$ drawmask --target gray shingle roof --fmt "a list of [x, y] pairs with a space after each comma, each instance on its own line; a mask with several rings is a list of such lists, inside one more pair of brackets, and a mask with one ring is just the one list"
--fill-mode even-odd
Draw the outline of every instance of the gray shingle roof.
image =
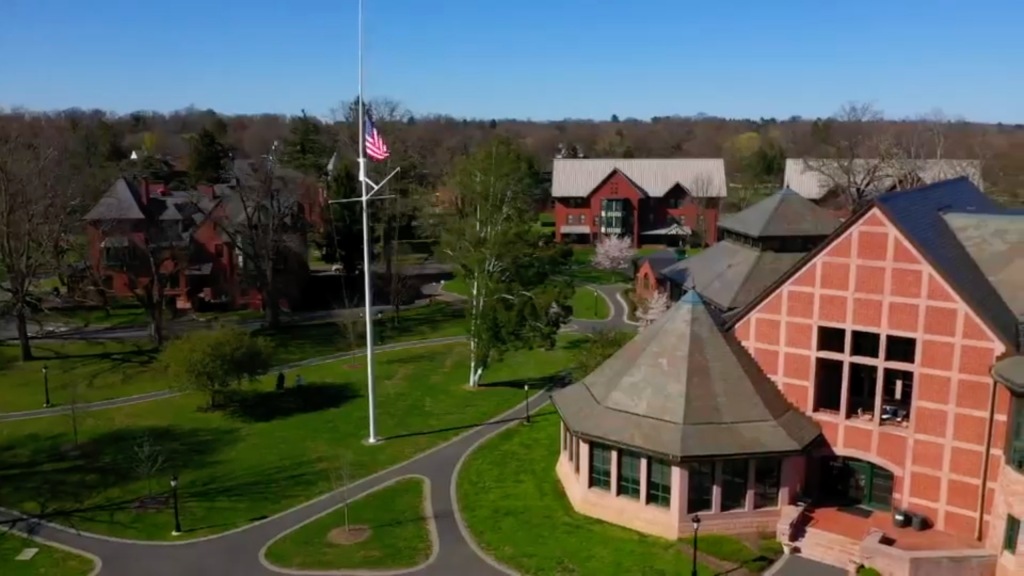
[[840, 225], [840, 220], [830, 212], [801, 196], [791, 189], [785, 188], [737, 213], [727, 215], [720, 220], [718, 227], [755, 238], [810, 236], [828, 236]]
[[650, 197], [660, 197], [677, 185], [682, 185], [692, 196], [725, 198], [727, 189], [724, 162], [720, 159], [691, 159], [687, 158], [657, 159], [587, 159], [556, 158], [553, 165], [552, 197], [582, 198], [587, 196], [613, 172], [620, 171]]
[[1024, 317], [1024, 214], [987, 214], [958, 212], [944, 214], [943, 218], [985, 276], [1000, 295], [1011, 311], [1018, 317]]
[[723, 240], [697, 254], [680, 261], [662, 270], [661, 274], [673, 282], [688, 289], [695, 289], [706, 299], [723, 311], [743, 306], [753, 299], [803, 257], [804, 253], [780, 253], [765, 251], [730, 240]]
[[676, 459], [785, 453], [801, 451], [821, 434], [818, 425], [790, 404], [733, 335], [724, 333], [699, 297], [691, 290], [655, 324], [648, 327], [583, 380], [555, 393], [551, 398], [568, 428], [585, 437]]
[[120, 177], [114, 182], [97, 203], [83, 218], [87, 221], [112, 220], [144, 220], [145, 216], [140, 206], [137, 193], [133, 186], [124, 178]]

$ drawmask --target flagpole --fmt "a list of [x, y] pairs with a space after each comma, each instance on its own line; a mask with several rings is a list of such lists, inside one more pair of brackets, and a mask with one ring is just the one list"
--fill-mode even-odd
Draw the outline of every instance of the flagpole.
[[368, 207], [368, 199], [365, 148], [365, 113], [363, 91], [363, 0], [358, 0], [358, 81], [359, 147], [358, 165], [361, 193], [363, 240], [364, 309], [366, 344], [366, 357], [369, 423], [369, 433], [366, 443], [373, 444], [377, 442], [375, 415], [374, 347], [372, 307], [371, 260]]

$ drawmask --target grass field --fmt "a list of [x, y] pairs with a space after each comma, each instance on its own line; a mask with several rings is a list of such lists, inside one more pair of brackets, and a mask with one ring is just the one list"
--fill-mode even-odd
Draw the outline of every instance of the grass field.
[[[376, 386], [378, 434], [387, 439], [377, 447], [362, 444], [367, 432], [367, 401], [365, 395], [365, 357], [355, 357], [300, 370], [307, 386], [275, 392], [270, 375], [225, 410], [204, 410], [205, 399], [194, 394], [78, 415], [79, 447], [73, 444], [71, 419], [65, 415], [0, 424], [0, 503], [90, 531], [124, 537], [155, 540], [169, 539], [173, 518], [164, 497], [171, 474], [180, 475], [181, 514], [186, 534], [183, 538], [221, 532], [289, 508], [330, 490], [336, 469], [342, 463], [353, 481], [405, 460], [499, 414], [521, 401], [525, 381], [538, 389], [570, 364], [568, 344], [554, 350], [512, 352], [485, 372], [485, 385], [475, 390], [466, 388], [469, 358], [465, 344], [422, 347], [378, 354]], [[161, 451], [163, 463], [148, 483], [134, 454], [144, 436]], [[154, 501], [139, 501], [150, 493]]]
[[292, 569], [312, 570], [381, 569], [395, 570], [415, 567], [429, 559], [432, 547], [427, 521], [424, 515], [425, 484], [421, 478], [406, 478], [351, 502], [348, 507], [349, 531], [369, 528], [369, 536], [363, 541], [351, 544], [338, 544], [327, 540], [331, 531], [345, 528], [345, 509], [340, 508], [301, 527], [273, 543], [266, 551], [266, 559], [276, 566]]
[[593, 320], [603, 320], [608, 319], [610, 312], [609, 306], [607, 300], [593, 289], [585, 286], [576, 288], [571, 304], [573, 311], [573, 317], [578, 319]]
[[[84, 403], [167, 389], [174, 385], [156, 365], [158, 353], [148, 341], [69, 341], [65, 342], [33, 342], [33, 352], [39, 359], [25, 363], [19, 362], [17, 343], [0, 344], [0, 414], [42, 408], [45, 394], [42, 368], [46, 365], [52, 405], [66, 405], [71, 404], [73, 387], [78, 386], [78, 402]], [[363, 323], [357, 319], [354, 332], [350, 333], [345, 323], [333, 322], [284, 326], [276, 330], [259, 330], [255, 333], [268, 338], [274, 343], [274, 364], [278, 365], [365, 347]], [[376, 335], [378, 343], [394, 343], [435, 337], [454, 336], [466, 333], [464, 315], [457, 306], [440, 303], [401, 311], [399, 324], [395, 324], [390, 313], [376, 323]]]
[[[36, 542], [11, 532], [4, 530], [0, 532], [0, 573], [4, 576], [88, 576], [94, 568], [93, 560], [61, 549]], [[25, 548], [38, 548], [39, 550], [31, 560], [20, 561], [15, 559]]]
[[[623, 574], [643, 576], [672, 576], [689, 573], [692, 559], [682, 551], [680, 543], [648, 536], [576, 514], [566, 499], [554, 471], [559, 449], [559, 420], [553, 408], [548, 408], [528, 426], [519, 425], [502, 432], [481, 446], [465, 462], [458, 479], [458, 495], [461, 514], [477, 542], [498, 560], [518, 571], [531, 576], [560, 576], [568, 574], [594, 576], [617, 576]], [[716, 572], [707, 566], [699, 566], [699, 576], [712, 576]]]

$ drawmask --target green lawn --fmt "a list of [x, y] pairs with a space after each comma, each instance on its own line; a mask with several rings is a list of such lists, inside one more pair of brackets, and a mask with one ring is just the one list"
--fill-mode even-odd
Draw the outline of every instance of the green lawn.
[[[67, 405], [71, 403], [73, 385], [78, 383], [78, 402], [90, 402], [167, 389], [174, 384], [155, 365], [157, 352], [148, 341], [68, 341], [58, 342], [33, 343], [33, 352], [39, 359], [25, 363], [19, 362], [17, 343], [0, 344], [0, 414], [42, 408], [44, 401], [43, 365], [47, 368], [52, 405]], [[365, 347], [362, 320], [356, 320], [352, 335], [344, 322], [287, 325], [277, 330], [256, 330], [257, 334], [268, 337], [274, 344], [274, 363], [278, 365]], [[460, 308], [446, 303], [441, 303], [402, 311], [396, 326], [390, 313], [377, 323], [377, 342], [392, 343], [428, 338], [460, 335], [466, 333], [464, 315]]]
[[81, 327], [91, 327], [106, 326], [119, 327], [145, 325], [149, 321], [147, 313], [142, 307], [135, 305], [117, 305], [108, 309], [97, 307], [80, 308], [63, 310], [59, 309], [50, 310], [39, 315], [35, 320]]
[[[3, 529], [0, 533], [0, 573], [4, 576], [87, 576], [93, 571], [94, 567], [93, 561], [85, 557], [31, 540]], [[31, 560], [21, 561], [14, 559], [26, 548], [39, 548], [38, 552]]]
[[573, 311], [573, 317], [577, 319], [596, 320], [603, 320], [608, 319], [610, 312], [607, 300], [593, 289], [589, 287], [583, 286], [577, 288], [572, 299], [571, 304]]
[[[518, 425], [497, 435], [474, 452], [465, 463], [458, 478], [459, 507], [464, 519], [477, 542], [496, 559], [528, 576], [560, 576], [570, 574], [593, 576], [617, 576], [623, 574], [654, 576], [689, 574], [692, 559], [683, 553], [680, 543], [643, 535], [633, 531], [576, 514], [566, 499], [554, 471], [559, 449], [559, 420], [553, 409], [548, 408], [528, 426]], [[712, 576], [716, 571], [700, 565], [699, 576]]]
[[501, 413], [522, 400], [524, 381], [538, 388], [571, 363], [568, 345], [557, 349], [515, 352], [494, 363], [485, 374], [486, 385], [474, 390], [466, 388], [469, 358], [466, 344], [450, 344], [379, 353], [376, 361], [377, 434], [388, 439], [378, 446], [364, 446], [368, 420], [365, 392], [365, 356], [300, 369], [307, 386], [293, 389], [295, 371], [288, 375], [289, 391], [272, 392], [274, 375], [267, 375], [254, 390], [224, 411], [205, 410], [206, 398], [186, 394], [164, 400], [78, 414], [81, 447], [73, 451], [71, 419], [65, 415], [0, 424], [0, 503], [33, 514], [53, 512], [53, 519], [87, 530], [122, 537], [157, 540], [170, 538], [172, 512], [158, 502], [156, 511], [135, 509], [149, 490], [134, 453], [143, 434], [162, 450], [164, 461], [153, 482], [153, 494], [165, 494], [169, 475], [179, 473], [183, 524], [188, 538], [221, 532], [281, 511], [330, 490], [338, 463], [344, 461], [350, 480], [358, 479], [403, 461]]
[[317, 570], [385, 569], [392, 570], [415, 567], [428, 560], [433, 548], [424, 512], [425, 484], [421, 478], [407, 478], [351, 502], [348, 508], [349, 530], [368, 526], [370, 536], [361, 542], [350, 544], [338, 544], [327, 540], [331, 531], [346, 527], [344, 508], [340, 508], [301, 527], [273, 543], [266, 551], [266, 559], [276, 566], [292, 569]]

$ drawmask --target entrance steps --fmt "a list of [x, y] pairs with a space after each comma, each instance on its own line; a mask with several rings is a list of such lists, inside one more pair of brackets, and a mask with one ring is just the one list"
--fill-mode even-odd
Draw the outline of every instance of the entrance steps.
[[802, 506], [787, 506], [782, 512], [777, 528], [777, 538], [794, 553], [827, 564], [845, 569], [859, 565], [861, 560], [860, 541], [841, 535], [814, 528], [814, 517]]

